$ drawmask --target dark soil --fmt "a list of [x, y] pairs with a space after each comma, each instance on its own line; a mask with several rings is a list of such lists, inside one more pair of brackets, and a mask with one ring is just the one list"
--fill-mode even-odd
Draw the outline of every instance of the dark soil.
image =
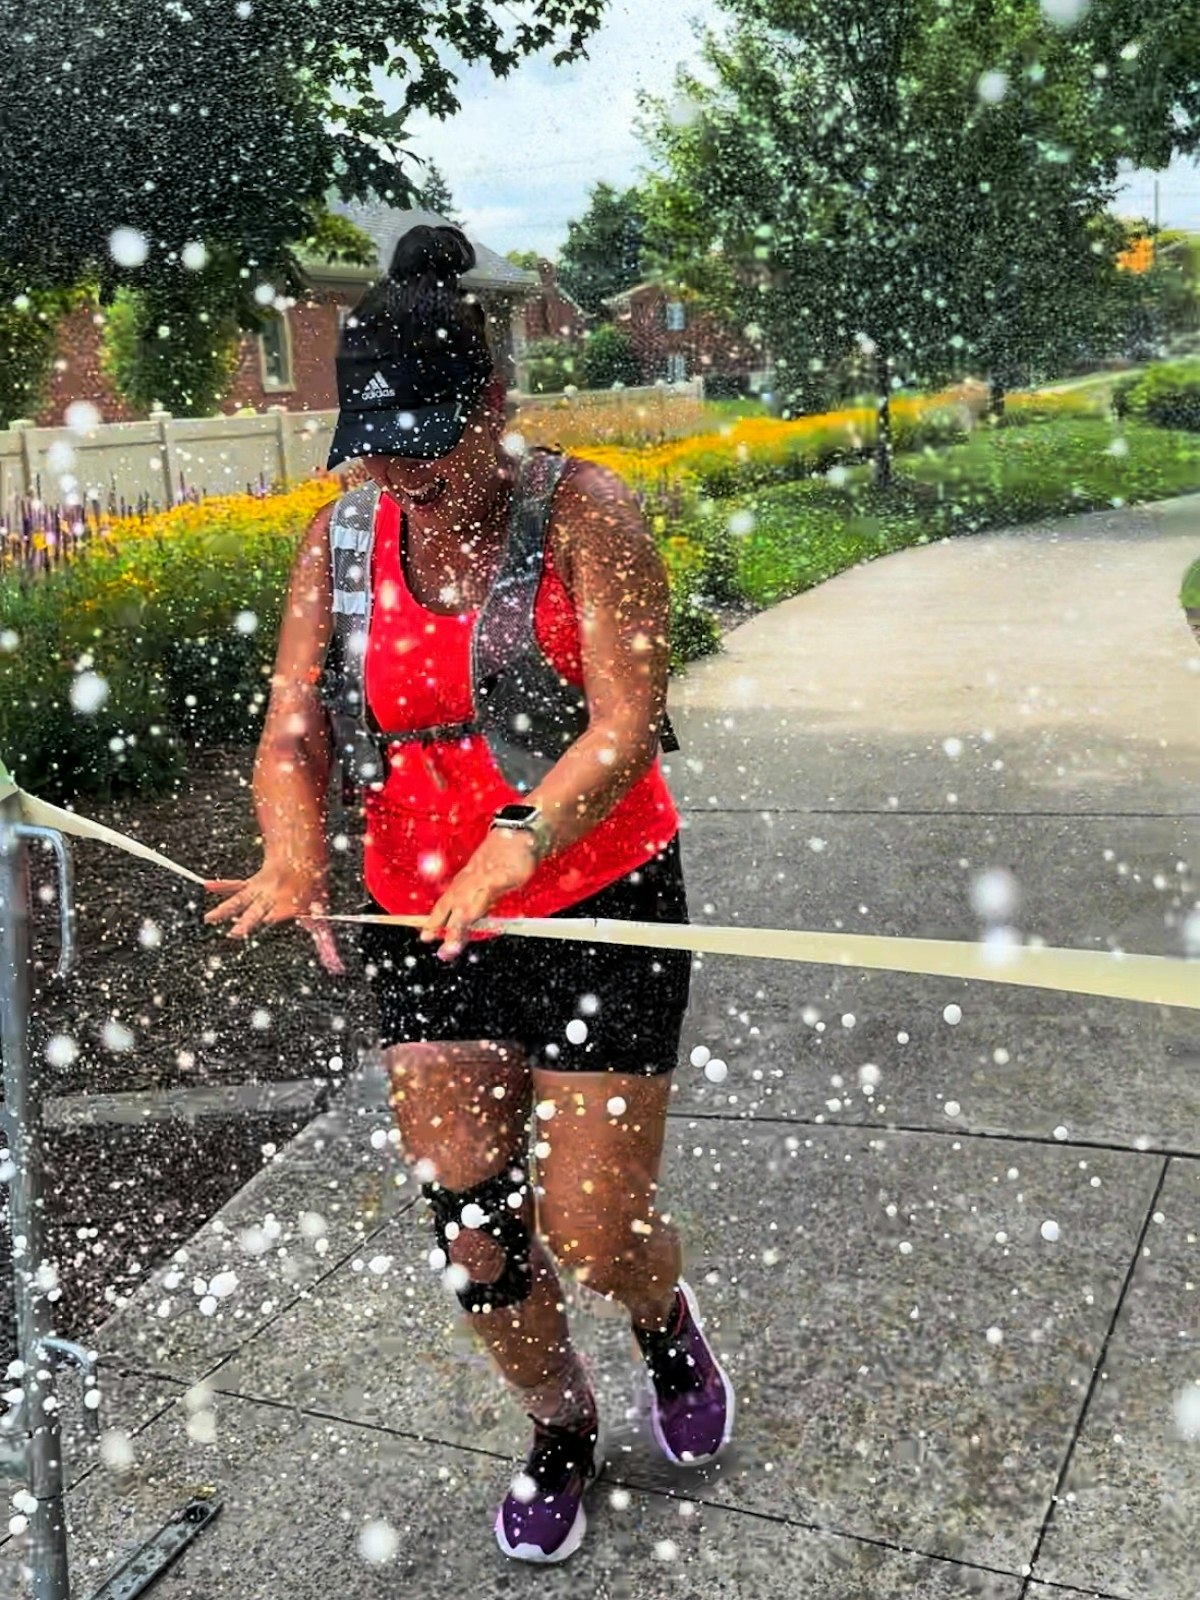
[[[31, 1045], [42, 1097], [307, 1078], [333, 1082], [356, 1065], [357, 1047], [370, 1028], [352, 936], [340, 940], [349, 972], [335, 979], [318, 966], [310, 936], [286, 925], [247, 942], [233, 941], [201, 919], [212, 899], [183, 880], [101, 844], [73, 841], [78, 952], [77, 969], [64, 981], [52, 977], [58, 946], [57, 905], [38, 896], [55, 882], [48, 857], [33, 860], [35, 945]], [[223, 1117], [195, 1121], [53, 1130], [44, 1135], [47, 1248], [60, 1270], [59, 1332], [87, 1339], [112, 1309], [251, 1178], [264, 1161], [263, 1145], [286, 1140], [298, 1129], [294, 1117]], [[139, 839], [205, 876], [236, 877], [253, 871], [260, 858], [249, 782], [254, 749], [238, 747], [197, 752], [179, 796], [79, 804], [80, 812]], [[9, 1229], [0, 1225], [0, 1371], [14, 1355]], [[332, 886], [333, 909], [352, 910], [361, 901], [360, 857], [352, 849], [336, 860]], [[79, 1055], [65, 1068], [45, 1064], [48, 1039], [60, 1033], [74, 1040]], [[103, 1028], [114, 1018], [133, 1035], [129, 1049], [106, 1047]], [[149, 948], [140, 936], [150, 920], [161, 940]]]
[[[329, 1059], [340, 1055], [352, 1066], [353, 1040], [368, 1020], [351, 958], [347, 978], [331, 977], [318, 964], [310, 935], [286, 924], [247, 941], [230, 940], [223, 929], [205, 926], [202, 913], [217, 901], [183, 879], [103, 845], [79, 839], [73, 843], [78, 952], [76, 971], [64, 981], [52, 978], [58, 939], [56, 906], [38, 904], [37, 887], [54, 883], [48, 861], [35, 863], [36, 966], [33, 997], [35, 1048], [42, 1049], [51, 1034], [69, 1034], [80, 1052], [70, 1066], [45, 1070], [43, 1093], [51, 1095], [327, 1076]], [[236, 878], [253, 872], [262, 859], [249, 783], [254, 751], [250, 746], [198, 751], [180, 794], [166, 798], [80, 803], [80, 811], [153, 847], [203, 876]], [[359, 853], [352, 850], [334, 858], [333, 909], [352, 910], [362, 900]], [[134, 1036], [130, 1049], [106, 1048], [102, 1033], [114, 1019]], [[341, 941], [348, 958], [355, 952], [352, 933]]]

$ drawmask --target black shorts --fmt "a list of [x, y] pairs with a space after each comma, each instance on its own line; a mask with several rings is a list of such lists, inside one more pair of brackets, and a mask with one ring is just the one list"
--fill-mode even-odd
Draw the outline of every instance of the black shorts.
[[[505, 935], [466, 943], [460, 955], [448, 964], [437, 957], [439, 942], [422, 942], [415, 928], [365, 924], [360, 929], [360, 948], [366, 965], [368, 986], [377, 999], [382, 1044], [444, 1040], [512, 1040], [523, 1044], [532, 1065], [558, 1071], [607, 1071], [650, 1076], [674, 1070], [690, 990], [691, 952]], [[657, 856], [602, 890], [554, 915], [673, 922], [689, 921], [677, 835]], [[382, 910], [371, 900], [363, 911]]]

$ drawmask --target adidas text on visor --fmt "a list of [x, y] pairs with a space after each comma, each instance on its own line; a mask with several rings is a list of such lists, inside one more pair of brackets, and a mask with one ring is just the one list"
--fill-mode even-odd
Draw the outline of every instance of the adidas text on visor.
[[328, 459], [329, 469], [347, 459], [389, 454], [426, 459], [444, 456], [455, 448], [492, 372], [491, 360], [482, 352], [440, 351], [435, 359], [376, 354], [342, 349], [336, 362], [340, 410]]

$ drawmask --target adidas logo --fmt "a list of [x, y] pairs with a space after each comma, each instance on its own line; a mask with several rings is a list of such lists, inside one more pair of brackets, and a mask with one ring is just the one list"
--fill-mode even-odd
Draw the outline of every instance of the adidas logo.
[[367, 400], [374, 400], [395, 399], [395, 390], [389, 385], [381, 372], [377, 371], [365, 386], [362, 392], [362, 399]]

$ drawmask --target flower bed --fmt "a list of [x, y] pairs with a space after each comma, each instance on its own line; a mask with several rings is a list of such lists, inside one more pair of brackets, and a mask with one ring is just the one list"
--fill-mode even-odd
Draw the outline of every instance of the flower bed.
[[[864, 408], [789, 423], [749, 417], [711, 435], [647, 451], [582, 451], [639, 487], [671, 580], [673, 667], [717, 647], [721, 607], [769, 604], [861, 560], [931, 537], [1200, 488], [1200, 439], [1130, 424], [1123, 453], [1114, 453], [1111, 426], [1095, 418], [1095, 401], [1063, 396], [1010, 397], [1007, 428], [969, 431], [970, 417], [953, 397], [896, 402], [897, 486], [883, 494], [874, 490], [861, 453], [869, 447], [874, 416]], [[51, 797], [167, 788], [179, 777], [186, 744], [255, 740], [259, 731], [285, 587], [296, 546], [316, 510], [340, 490], [337, 478], [322, 478], [268, 499], [236, 495], [114, 523], [68, 567], [33, 580], [0, 582], [0, 750], [23, 786]]]

